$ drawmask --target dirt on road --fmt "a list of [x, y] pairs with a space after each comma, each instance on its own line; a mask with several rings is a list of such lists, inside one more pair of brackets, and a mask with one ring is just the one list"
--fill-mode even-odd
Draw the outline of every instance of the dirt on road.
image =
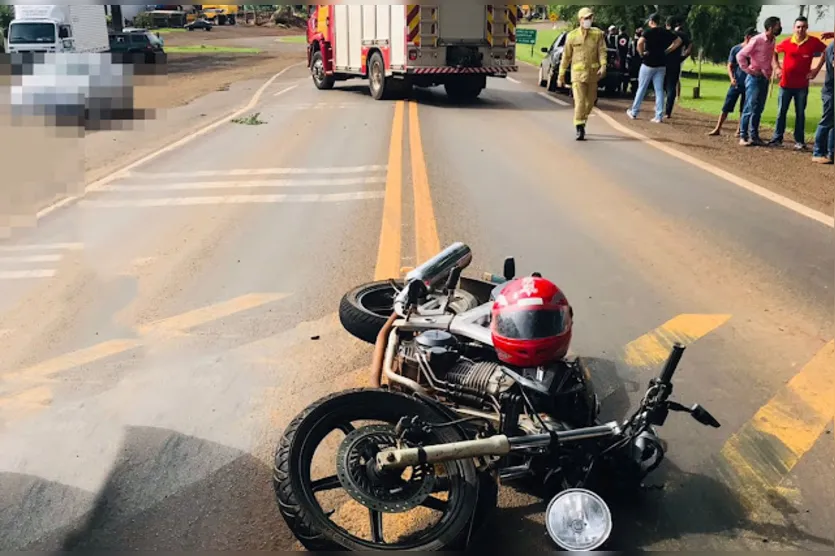
[[[672, 118], [659, 125], [650, 123], [649, 117], [642, 116], [639, 120], [630, 120], [624, 113], [631, 103], [631, 99], [600, 98], [598, 107], [625, 126], [647, 136], [728, 171], [744, 177], [761, 186], [815, 209], [831, 215], [835, 206], [835, 166], [814, 164], [811, 160], [811, 144], [806, 152], [793, 151], [793, 141], [788, 141], [784, 147], [742, 147], [735, 135], [735, 122], [726, 123], [720, 136], [707, 136], [715, 126], [717, 117], [676, 107]], [[813, 130], [818, 122], [808, 122]]]
[[[305, 44], [278, 42], [279, 37], [304, 34], [304, 29], [237, 25], [215, 27], [211, 32], [199, 31], [190, 32], [182, 31], [169, 32], [162, 35], [165, 47], [208, 47], [206, 52], [185, 53], [173, 52], [167, 53], [167, 65], [156, 75], [141, 78], [135, 91], [137, 108], [146, 109], [165, 109], [183, 105], [212, 92], [226, 90], [232, 82], [269, 77], [284, 67], [305, 59]], [[213, 51], [209, 50], [226, 47], [256, 49], [258, 53]]]

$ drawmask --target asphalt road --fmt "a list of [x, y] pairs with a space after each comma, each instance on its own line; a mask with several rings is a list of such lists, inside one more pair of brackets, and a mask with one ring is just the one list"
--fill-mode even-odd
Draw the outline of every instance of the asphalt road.
[[[672, 452], [658, 476], [666, 487], [616, 508], [616, 548], [684, 550], [761, 549], [821, 549], [832, 546], [832, 398], [832, 329], [835, 254], [831, 229], [618, 133], [595, 115], [586, 144], [574, 143], [570, 109], [540, 96], [527, 69], [512, 81], [491, 81], [481, 101], [470, 107], [450, 106], [440, 91], [419, 91], [411, 102], [373, 102], [364, 84], [349, 82], [330, 92], [317, 92], [300, 68], [273, 82], [256, 108], [263, 125], [229, 124], [159, 157], [0, 244], [0, 547], [7, 549], [297, 549], [277, 512], [270, 482], [271, 453], [286, 423], [309, 402], [331, 391], [364, 384], [371, 350], [342, 331], [335, 313], [342, 293], [380, 272], [410, 265], [436, 247], [463, 240], [474, 249], [473, 273], [500, 269], [503, 256], [515, 255], [520, 273], [541, 272], [563, 286], [577, 314], [573, 351], [595, 359], [601, 381], [613, 386], [604, 411], [621, 416], [657, 369], [673, 339], [691, 343], [680, 369], [675, 393], [686, 403], [702, 402], [724, 425], [707, 430], [688, 418], [672, 417], [663, 431]], [[501, 508], [475, 548], [550, 549], [542, 524], [543, 501], [510, 486], [502, 491]], [[404, 149], [391, 152], [391, 129], [400, 133]], [[385, 195], [402, 196], [401, 211]]]

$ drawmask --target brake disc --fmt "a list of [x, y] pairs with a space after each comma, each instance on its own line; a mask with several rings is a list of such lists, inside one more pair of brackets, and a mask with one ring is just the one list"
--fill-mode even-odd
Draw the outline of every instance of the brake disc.
[[396, 447], [397, 436], [393, 425], [370, 425], [358, 428], [348, 434], [341, 444], [337, 454], [337, 476], [342, 486], [355, 501], [372, 510], [390, 513], [402, 513], [418, 507], [433, 491], [435, 484], [435, 473], [434, 466], [430, 464], [422, 464], [399, 471], [377, 471], [376, 466], [376, 454], [385, 449]]

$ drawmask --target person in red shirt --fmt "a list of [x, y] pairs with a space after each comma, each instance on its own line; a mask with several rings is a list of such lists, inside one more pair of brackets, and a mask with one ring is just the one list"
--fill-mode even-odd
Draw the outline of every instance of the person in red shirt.
[[[794, 101], [796, 118], [794, 131], [795, 149], [802, 150], [806, 149], [805, 138], [805, 110], [808, 98], [809, 84], [817, 75], [820, 70], [820, 65], [813, 72], [812, 67], [813, 58], [821, 56], [828, 47], [821, 40], [808, 34], [808, 20], [804, 17], [800, 17], [795, 20], [794, 34], [776, 46], [774, 57], [778, 71], [782, 73], [780, 83], [780, 91], [778, 99], [778, 116], [773, 137], [769, 143], [770, 146], [782, 146], [786, 125], [787, 115], [790, 103]], [[780, 53], [784, 54], [782, 66], [779, 57]]]

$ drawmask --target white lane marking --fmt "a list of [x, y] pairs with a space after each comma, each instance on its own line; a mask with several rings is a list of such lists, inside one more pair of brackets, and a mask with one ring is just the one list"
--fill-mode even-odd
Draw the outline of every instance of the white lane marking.
[[624, 134], [629, 135], [669, 155], [686, 162], [751, 192], [778, 204], [801, 215], [812, 219], [830, 227], [835, 227], [835, 218], [831, 216], [815, 210], [783, 196], [757, 185], [750, 181], [696, 158], [647, 137], [623, 125], [597, 107], [594, 111], [611, 126]]
[[211, 170], [184, 172], [167, 172], [163, 173], [143, 172], [126, 172], [123, 177], [168, 178], [209, 177], [222, 176], [240, 176], [273, 175], [340, 174], [351, 174], [383, 171], [387, 169], [387, 165], [370, 165], [366, 166], [308, 168], [259, 168], [224, 170]]
[[83, 249], [83, 244], [79, 243], [52, 243], [50, 244], [32, 244], [14, 245], [0, 246], [0, 252], [38, 251], [47, 250], [79, 250]]
[[361, 192], [330, 194], [290, 195], [286, 194], [266, 195], [239, 195], [169, 198], [142, 199], [109, 201], [82, 201], [81, 206], [92, 208], [138, 208], [155, 207], [236, 204], [280, 203], [320, 203], [382, 199], [385, 191], [371, 191], [369, 192]]
[[543, 92], [539, 92], [538, 95], [548, 100], [561, 106], [570, 106], [570, 103], [558, 98], [552, 96], [547, 93]]
[[210, 189], [220, 189], [243, 188], [251, 187], [256, 188], [281, 187], [312, 187], [349, 186], [385, 183], [386, 177], [379, 177], [350, 178], [340, 179], [298, 180], [264, 180], [242, 181], [221, 181], [177, 183], [138, 185], [111, 185], [105, 186], [99, 191], [114, 192], [170, 191]]
[[57, 254], [59, 255], [37, 255], [13, 257], [0, 257], [0, 264], [5, 263], [26, 263], [49, 262], [56, 262], [62, 259], [63, 255]]
[[285, 68], [267, 80], [254, 94], [247, 105], [231, 113], [224, 115], [215, 121], [176, 141], [151, 153], [100, 179], [87, 186], [82, 194], [70, 196], [58, 201], [36, 213], [36, 219], [40, 219], [61, 208], [84, 197], [89, 192], [94, 191], [120, 177], [125, 173], [161, 155], [176, 149], [187, 143], [212, 131], [230, 120], [240, 116], [253, 108], [259, 101], [263, 93], [275, 80], [288, 71], [296, 67], [305, 65], [305, 62], [299, 62]]
[[517, 84], [521, 84], [522, 83], [518, 80], [510, 76], [508, 76], [507, 79], [513, 83]]
[[298, 87], [298, 84], [294, 85], [293, 85], [275, 93], [275, 94], [272, 96], [277, 97], [289, 91]]
[[52, 277], [56, 274], [56, 270], [52, 269], [46, 269], [42, 270], [35, 270], [13, 271], [0, 271], [0, 280], [24, 279], [33, 278], [43, 278]]

